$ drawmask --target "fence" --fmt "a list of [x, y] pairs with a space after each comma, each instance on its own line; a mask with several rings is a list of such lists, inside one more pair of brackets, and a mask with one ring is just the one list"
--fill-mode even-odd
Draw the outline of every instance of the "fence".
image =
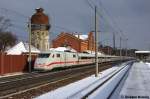
[[[28, 55], [5, 55], [4, 53], [0, 53], [0, 75], [8, 73], [21, 72], [28, 72], [28, 60], [27, 62], [28, 58]], [[32, 68], [33, 70], [33, 65], [36, 58], [35, 54], [34, 57], [32, 54]]]

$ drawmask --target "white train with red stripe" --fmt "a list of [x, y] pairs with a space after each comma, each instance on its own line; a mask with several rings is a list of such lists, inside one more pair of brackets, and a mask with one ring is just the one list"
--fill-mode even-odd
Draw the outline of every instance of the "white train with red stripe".
[[[34, 65], [34, 69], [39, 70], [50, 70], [57, 67], [62, 67], [76, 65], [85, 64], [94, 63], [95, 59], [94, 56], [96, 55], [92, 54], [84, 53], [68, 52], [56, 51], [50, 50], [52, 51], [48, 51], [40, 53], [37, 58]], [[106, 55], [104, 56], [105, 55], [101, 56], [103, 55], [99, 56], [99, 57], [104, 60], [100, 60], [103, 61], [107, 61], [105, 60], [109, 61], [110, 59], [111, 58], [115, 58], [115, 59], [118, 57], [114, 56], [113, 57], [111, 56]]]

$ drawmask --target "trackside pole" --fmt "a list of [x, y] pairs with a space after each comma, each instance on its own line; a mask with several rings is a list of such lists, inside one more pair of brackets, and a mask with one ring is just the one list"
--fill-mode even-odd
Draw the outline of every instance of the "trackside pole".
[[29, 33], [29, 55], [28, 59], [29, 65], [29, 73], [32, 72], [31, 61], [31, 21], [29, 17], [28, 29]]
[[97, 25], [97, 7], [95, 5], [95, 62], [96, 68], [95, 77], [98, 77], [98, 38]]

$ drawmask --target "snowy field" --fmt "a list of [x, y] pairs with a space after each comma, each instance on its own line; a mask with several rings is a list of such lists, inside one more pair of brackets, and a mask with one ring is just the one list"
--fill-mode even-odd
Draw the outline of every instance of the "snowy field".
[[[120, 66], [115, 66], [111, 68], [101, 72], [98, 77], [95, 77], [95, 75], [93, 75], [84, 79], [78, 81], [57, 89], [49, 92], [38, 97], [35, 98], [37, 99], [80, 99], [80, 97], [84, 96], [86, 94], [98, 85], [104, 81], [109, 77], [119, 70], [121, 69], [125, 66], [126, 66], [126, 63], [125, 63]], [[123, 73], [118, 73], [118, 75], [120, 75], [120, 77], [118, 76], [114, 77], [114, 79], [107, 83], [108, 84], [104, 86], [103, 89], [98, 90], [98, 91], [89, 97], [89, 99], [100, 99], [96, 97], [100, 91], [101, 95], [99, 94], [101, 97], [101, 99], [105, 99], [105, 98], [109, 92], [113, 87], [116, 83], [118, 79], [120, 79], [121, 75], [123, 75]], [[124, 72], [125, 72], [128, 67], [128, 66], [126, 67], [125, 67], [126, 68], [121, 71]]]

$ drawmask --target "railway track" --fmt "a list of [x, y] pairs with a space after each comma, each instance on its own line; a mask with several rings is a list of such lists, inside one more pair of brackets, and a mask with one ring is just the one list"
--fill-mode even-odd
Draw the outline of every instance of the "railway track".
[[[70, 80], [73, 81], [78, 80], [78, 78], [82, 78], [81, 79], [94, 73], [95, 70], [94, 65], [90, 65], [92, 66], [85, 66], [77, 68], [69, 69], [61, 71], [56, 72], [44, 73], [40, 74], [36, 73], [28, 74], [20, 76], [15, 77], [17, 78], [10, 77], [10, 79], [8, 80], [5, 78], [2, 79], [0, 83], [0, 98], [5, 98], [12, 97], [13, 99], [13, 96], [17, 99], [18, 95], [19, 95], [23, 96], [20, 94], [28, 92], [30, 93], [30, 91], [37, 89], [44, 86], [51, 85], [55, 85], [57, 83], [66, 82]], [[111, 67], [112, 64], [114, 64], [114, 62], [111, 62], [107, 63], [101, 63], [101, 67], [98, 69], [103, 70]], [[26, 99], [33, 97], [31, 96], [27, 98]], [[58, 86], [54, 87], [56, 88], [60, 86]], [[53, 89], [55, 88], [51, 88], [50, 89], [50, 90]], [[73, 80], [74, 79], [76, 80]]]
[[[104, 79], [100, 78], [91, 84], [77, 92], [68, 97], [70, 99], [78, 98], [79, 99], [94, 99], [94, 98], [98, 99], [98, 97], [100, 97], [102, 98], [104, 96], [104, 97], [104, 99], [111, 99], [111, 97], [122, 81], [126, 76], [128, 73], [133, 63], [133, 61], [126, 64], [126, 65], [117, 70], [115, 70], [111, 72], [107, 75], [106, 75]], [[105, 96], [103, 94], [102, 93], [102, 97], [101, 97], [101, 92], [100, 95], [98, 93], [100, 89], [101, 90], [102, 90], [101, 88], [101, 87], [104, 88], [105, 92], [107, 92], [107, 94], [105, 94]], [[118, 81], [117, 79], [117, 83], [114, 83], [112, 79], [114, 79], [114, 77], [117, 77]], [[113, 87], [111, 88], [109, 84], [109, 83], [113, 83]], [[99, 95], [98, 96], [93, 96], [93, 94], [96, 95], [94, 94], [98, 94]], [[110, 87], [108, 88], [107, 88], [105, 87], [108, 86]], [[105, 90], [105, 89], [105, 88], [108, 89], [108, 90]]]
[[[48, 75], [52, 73], [64, 72], [62, 71], [64, 70], [76, 68], [79, 68], [79, 70], [81, 66], [83, 67], [87, 67], [89, 65], [90, 66], [95, 64], [85, 64], [87, 65], [83, 64], [81, 65], [76, 65], [76, 66], [61, 68], [57, 68], [51, 71], [43, 72], [39, 71], [41, 72], [36, 71], [36, 72], [22, 74], [22, 75], [11, 76], [5, 77], [0, 78], [0, 85], [2, 83], [9, 82], [17, 80], [26, 79], [28, 78], [41, 76], [41, 74], [44, 75]], [[111, 61], [107, 63], [105, 62], [101, 63], [106, 65], [111, 63], [112, 65], [116, 63], [120, 63], [117, 61]]]
[[[127, 68], [128, 65], [125, 66], [119, 70], [118, 71], [114, 71], [111, 76], [110, 76], [104, 81], [92, 90], [82, 97], [82, 99], [86, 99], [96, 91], [101, 87], [107, 82], [120, 72], [124, 69]], [[128, 72], [130, 69], [131, 65], [130, 66], [124, 74], [119, 81], [115, 86], [111, 92], [107, 97], [107, 99], [110, 99], [111, 96], [118, 86], [122, 80]], [[131, 64], [133, 63], [129, 63]]]
[[[119, 91], [120, 92], [120, 86], [124, 83], [125, 80], [126, 80], [126, 78], [128, 77], [129, 71], [130, 71], [131, 67], [133, 65], [134, 62], [136, 62], [136, 61], [133, 61], [133, 62], [129, 63], [130, 67], [127, 69], [126, 73], [124, 73], [120, 80], [117, 83], [114, 87], [110, 94], [109, 94], [108, 99], [111, 99], [116, 92], [116, 91]], [[118, 92], [117, 93], [118, 93]], [[119, 95], [119, 94], [118, 95]]]

